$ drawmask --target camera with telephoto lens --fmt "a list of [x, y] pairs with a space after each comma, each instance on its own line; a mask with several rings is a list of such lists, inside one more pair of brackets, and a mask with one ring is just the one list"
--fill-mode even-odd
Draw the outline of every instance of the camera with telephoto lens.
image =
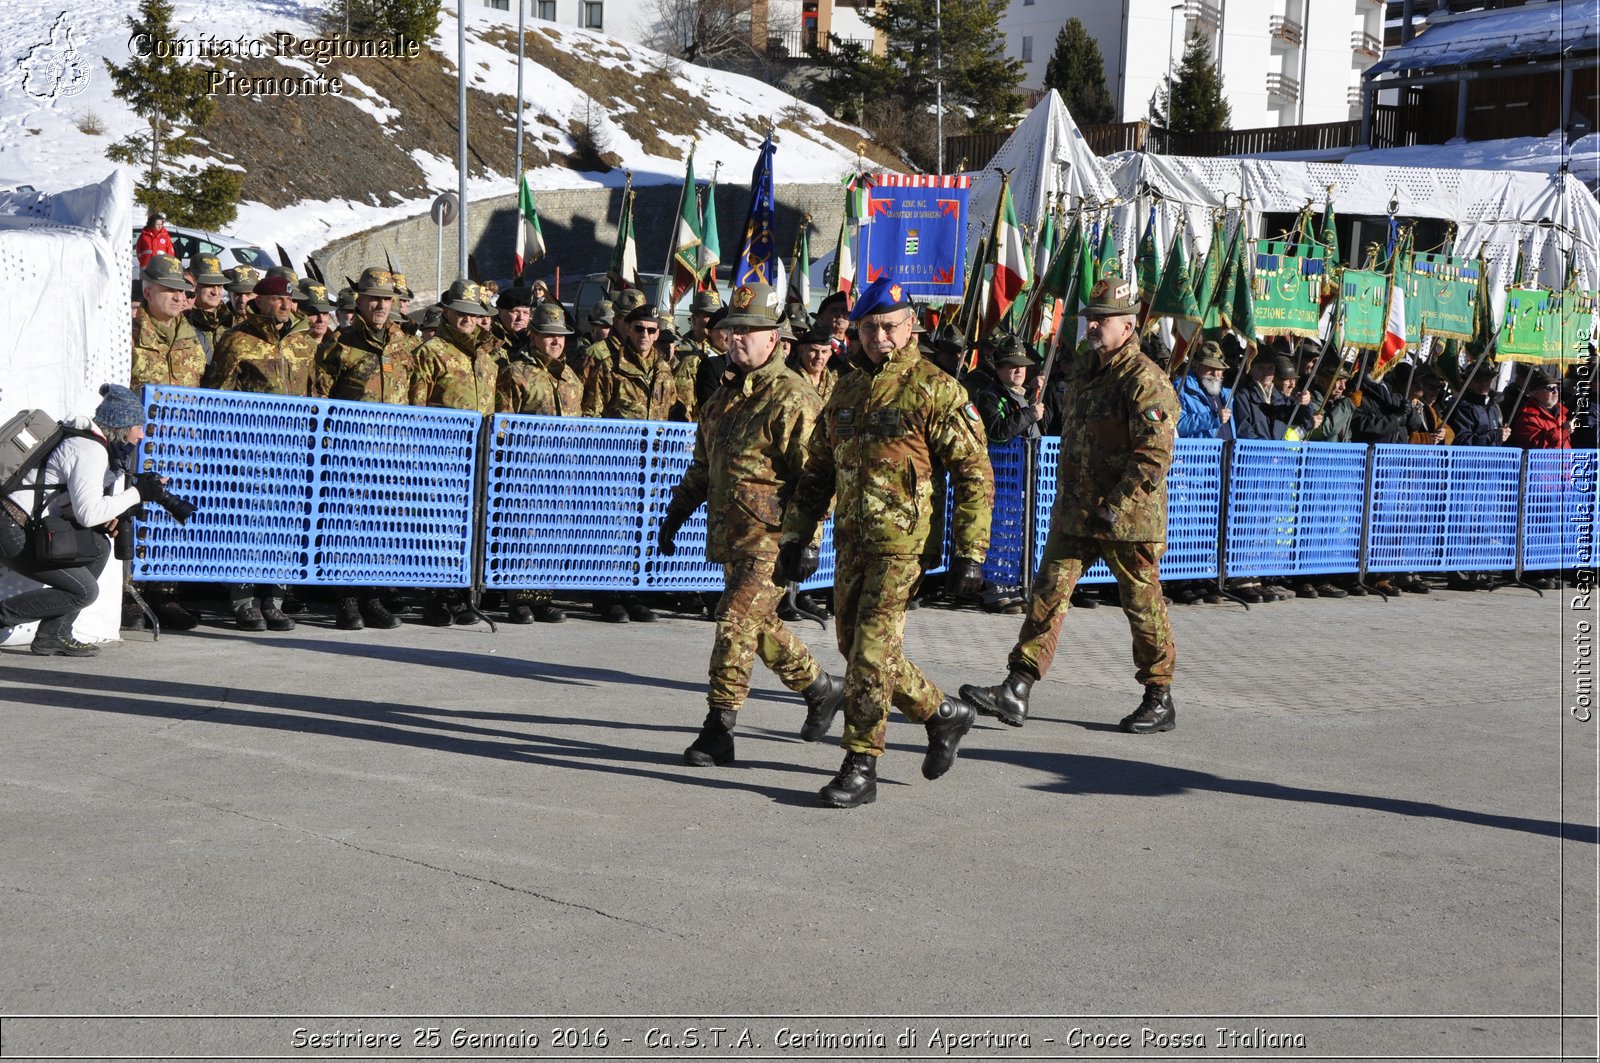
[[[148, 500], [156, 503], [168, 512], [180, 525], [185, 524], [197, 508], [194, 504], [169, 492], [161, 480], [160, 473], [151, 471], [134, 474], [133, 480], [140, 486], [153, 484], [158, 493], [148, 496]], [[146, 494], [150, 489], [146, 488], [141, 494]]]

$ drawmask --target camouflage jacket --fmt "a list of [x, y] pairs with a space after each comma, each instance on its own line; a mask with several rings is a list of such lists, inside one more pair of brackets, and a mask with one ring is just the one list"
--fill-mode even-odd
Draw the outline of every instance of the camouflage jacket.
[[500, 368], [496, 386], [496, 412], [504, 413], [572, 417], [582, 416], [583, 384], [577, 372], [562, 359], [548, 359], [534, 351]]
[[338, 332], [338, 342], [323, 361], [320, 372], [327, 380], [327, 396], [336, 399], [407, 405], [417, 345], [415, 338], [406, 334], [399, 322], [387, 321], [382, 329], [375, 331], [359, 315], [353, 321]]
[[677, 359], [672, 371], [678, 400], [671, 415], [671, 420], [693, 422], [699, 419], [700, 411], [695, 388], [696, 378], [704, 359], [696, 349], [680, 346], [676, 351]]
[[217, 312], [217, 318], [220, 331], [216, 337], [217, 341], [221, 339], [221, 334], [238, 325], [248, 314], [248, 305], [246, 314], [235, 313], [231, 301], [224, 302]]
[[571, 354], [572, 364], [586, 384], [600, 364], [611, 362], [621, 351], [620, 339], [614, 334], [605, 339], [581, 346]]
[[225, 304], [217, 310], [209, 311], [192, 308], [186, 311], [183, 315], [195, 331], [205, 353], [207, 362], [213, 357], [216, 345], [222, 334], [229, 326], [223, 323], [222, 311], [226, 309]]
[[181, 316], [163, 326], [145, 312], [133, 326], [132, 340], [131, 388], [136, 391], [146, 384], [199, 387], [207, 369], [206, 351], [190, 323]]
[[499, 366], [507, 365], [510, 355], [509, 341], [496, 332], [491, 321], [490, 328], [480, 328], [475, 335], [475, 346], [479, 355], [487, 355]]
[[747, 557], [776, 557], [784, 507], [807, 463], [808, 447], [821, 405], [813, 393], [774, 357], [767, 365], [728, 382], [715, 393], [702, 411], [696, 434], [693, 462], [675, 489], [669, 510], [687, 517], [703, 502], [707, 502], [708, 560], [719, 563]]
[[498, 369], [493, 353], [497, 346], [479, 347], [479, 337], [466, 334], [442, 322], [436, 335], [416, 349], [410, 391], [410, 405], [472, 410], [487, 415], [495, 413], [495, 385]]
[[316, 345], [302, 320], [293, 320], [281, 328], [268, 318], [252, 312], [220, 338], [213, 360], [202, 381], [202, 388], [303, 397], [311, 394]]
[[317, 343], [314, 359], [312, 393], [314, 397], [329, 397], [332, 383], [332, 375], [330, 369], [339, 341], [338, 330], [330, 326]]
[[817, 394], [822, 402], [826, 403], [837, 388], [841, 373], [829, 368], [825, 368], [820, 381], [815, 383], [802, 371], [797, 369], [791, 370], [797, 377]]
[[584, 410], [585, 416], [637, 420], [668, 420], [678, 399], [671, 368], [652, 347], [642, 358], [626, 352], [607, 362], [595, 363], [585, 385]]
[[530, 347], [530, 334], [526, 329], [519, 335], [514, 335], [507, 330], [497, 317], [491, 320], [489, 332], [500, 347], [502, 364], [507, 364], [520, 358], [528, 358]]
[[[1103, 367], [1094, 351], [1078, 353], [1068, 370], [1063, 429], [1052, 524], [1071, 535], [1120, 541], [1159, 542], [1166, 540], [1167, 506], [1166, 476], [1173, 459], [1180, 408], [1177, 396], [1165, 372], [1140, 351], [1137, 335], [1117, 350]], [[1103, 503], [1117, 516], [1110, 532], [1089, 529], [1088, 514]]]
[[953, 551], [955, 556], [982, 562], [989, 545], [994, 483], [981, 421], [960, 384], [924, 358], [913, 344], [892, 353], [880, 367], [865, 366], [844, 376], [822, 411], [810, 448], [809, 461], [783, 523], [783, 540], [810, 539], [836, 493], [835, 540], [843, 550], [870, 555], [920, 556], [924, 553], [936, 509], [945, 503], [934, 491], [936, 465], [946, 468], [955, 487]]

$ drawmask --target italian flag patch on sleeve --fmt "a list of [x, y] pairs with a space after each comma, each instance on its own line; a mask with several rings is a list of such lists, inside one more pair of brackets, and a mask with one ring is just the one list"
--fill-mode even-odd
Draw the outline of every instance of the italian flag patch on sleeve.
[[974, 404], [970, 402], [963, 407], [963, 412], [967, 418], [975, 422], [981, 422], [981, 418], [979, 412]]

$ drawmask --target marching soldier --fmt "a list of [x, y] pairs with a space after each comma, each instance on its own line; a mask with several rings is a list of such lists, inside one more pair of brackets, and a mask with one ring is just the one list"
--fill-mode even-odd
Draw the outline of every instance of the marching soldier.
[[912, 306], [900, 285], [882, 276], [863, 292], [851, 316], [858, 323], [862, 350], [859, 368], [842, 379], [824, 409], [809, 449], [808, 463], [784, 518], [781, 548], [773, 579], [782, 584], [801, 581], [816, 570], [804, 553], [835, 496], [835, 605], [838, 647], [846, 659], [844, 761], [838, 773], [818, 794], [824, 804], [851, 808], [876, 799], [876, 760], [884, 751], [890, 707], [925, 725], [930, 740], [921, 772], [936, 780], [953, 765], [960, 740], [971, 729], [976, 715], [970, 703], [943, 695], [903, 654], [904, 611], [921, 577], [921, 564], [935, 507], [943, 503], [931, 492], [935, 464], [944, 466], [955, 485], [952, 581], [962, 593], [974, 593], [982, 585], [982, 562], [988, 548], [994, 486], [981, 421], [960, 385], [918, 354]]
[[1138, 708], [1120, 722], [1123, 732], [1145, 734], [1174, 730], [1177, 716], [1170, 694], [1176, 652], [1159, 579], [1159, 561], [1166, 547], [1167, 509], [1166, 477], [1173, 460], [1180, 404], [1165, 371], [1141, 353], [1136, 326], [1139, 302], [1136, 288], [1122, 277], [1107, 277], [1095, 284], [1086, 310], [1088, 350], [1076, 357], [1069, 370], [1056, 502], [1046, 546], [1027, 615], [1009, 659], [1007, 680], [993, 687], [964, 686], [960, 692], [983, 712], [1017, 728], [1025, 724], [1031, 688], [1050, 668], [1074, 587], [1095, 560], [1104, 558], [1118, 582], [1122, 606], [1132, 629], [1136, 676], [1146, 692]]
[[724, 765], [733, 762], [735, 717], [748, 695], [751, 672], [757, 655], [789, 689], [802, 693], [808, 709], [800, 737], [809, 742], [824, 737], [843, 699], [844, 683], [825, 673], [807, 648], [777, 619], [776, 608], [783, 591], [772, 579], [783, 508], [806, 463], [808, 444], [821, 403], [776, 357], [779, 298], [766, 284], [735, 288], [729, 318], [731, 379], [705, 407], [697, 429], [693, 462], [680, 481], [658, 532], [657, 549], [664, 557], [675, 554], [674, 536], [702, 502], [707, 502], [708, 560], [724, 564], [724, 590], [715, 612], [717, 628], [709, 670], [708, 713], [699, 735], [685, 753], [685, 762], [694, 766]]

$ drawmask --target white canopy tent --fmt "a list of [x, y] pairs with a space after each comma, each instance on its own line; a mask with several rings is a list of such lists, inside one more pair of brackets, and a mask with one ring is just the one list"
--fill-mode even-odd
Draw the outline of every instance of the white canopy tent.
[[[105, 382], [126, 383], [131, 373], [130, 279], [133, 274], [132, 186], [122, 171], [115, 171], [101, 183], [59, 193], [0, 192], [0, 287], [7, 295], [0, 303], [0, 421], [24, 409], [41, 408], [58, 418], [91, 413], [99, 403], [98, 387]], [[90, 641], [117, 639], [119, 632], [122, 565], [112, 562], [102, 576], [99, 598], [79, 617], [75, 636]], [[0, 569], [0, 598], [27, 588], [32, 583]], [[30, 640], [33, 624], [13, 630], [0, 628], [0, 642]]]

